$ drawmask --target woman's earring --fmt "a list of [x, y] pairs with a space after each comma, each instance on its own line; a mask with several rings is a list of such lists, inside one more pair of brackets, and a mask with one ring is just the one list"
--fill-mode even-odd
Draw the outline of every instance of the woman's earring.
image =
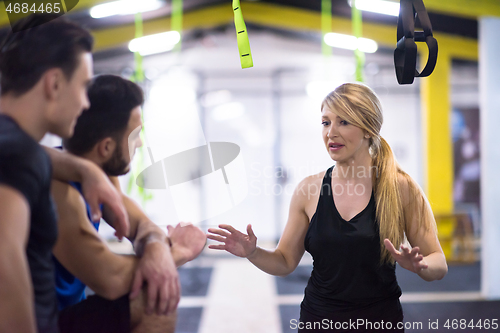
[[371, 135], [367, 134], [366, 133], [365, 138], [370, 138], [370, 136]]

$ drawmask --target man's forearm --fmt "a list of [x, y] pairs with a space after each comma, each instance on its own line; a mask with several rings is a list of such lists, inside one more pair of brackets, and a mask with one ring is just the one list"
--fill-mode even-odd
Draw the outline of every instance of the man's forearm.
[[[166, 243], [169, 244], [170, 250], [171, 255], [176, 267], [179, 267], [186, 263], [186, 262], [190, 260], [186, 257], [185, 253], [176, 246], [170, 242], [170, 238], [166, 237]], [[158, 242], [158, 244], [156, 244], [150, 243], [153, 248], [156, 247], [160, 248], [161, 247], [165, 246], [165, 242]], [[136, 252], [137, 254], [137, 249]]]
[[74, 181], [81, 182], [82, 178], [83, 171], [82, 171], [86, 164], [91, 162], [73, 155], [65, 153], [61, 151], [49, 147], [43, 146], [50, 158], [52, 163], [53, 174], [52, 176], [53, 178], [63, 182]]
[[[144, 255], [144, 251], [148, 245], [156, 242], [161, 243], [159, 247], [160, 248], [166, 244], [170, 249], [171, 255], [177, 267], [182, 265], [191, 259], [186, 253], [185, 249], [178, 249], [164, 231], [148, 218], [142, 209], [128, 196], [122, 193], [122, 199], [125, 205], [129, 218], [131, 228], [130, 231], [129, 239], [133, 244], [136, 255], [140, 258]], [[116, 177], [110, 177], [111, 181], [121, 193], [120, 185]], [[106, 222], [112, 223], [112, 219]], [[107, 218], [105, 212], [105, 220]]]
[[153, 222], [148, 219], [138, 221], [137, 232], [133, 241], [134, 249], [136, 253], [141, 258], [147, 245], [153, 242], [158, 242], [165, 243], [170, 246], [170, 241], [165, 233]]
[[[137, 257], [142, 257], [146, 246], [153, 242], [158, 242], [165, 243], [171, 247], [171, 243], [165, 232], [153, 222], [149, 218], [137, 203], [129, 197], [122, 193], [122, 200], [126, 208], [130, 223], [130, 233], [128, 238], [133, 244]], [[121, 192], [121, 188], [117, 177], [110, 177], [111, 181], [119, 192]], [[106, 219], [106, 211], [105, 213], [105, 221]], [[112, 225], [112, 218], [110, 221]]]
[[172, 258], [175, 263], [176, 267], [181, 266], [190, 260], [186, 255], [185, 251], [183, 251], [176, 246], [171, 240], [157, 225], [150, 221], [149, 223], [145, 222], [139, 225], [138, 230], [137, 236], [138, 236], [134, 242], [134, 249], [138, 257], [142, 257], [143, 254], [147, 245], [156, 242], [158, 242], [164, 245], [166, 243], [169, 247]]
[[[148, 217], [135, 201], [126, 195], [122, 193], [122, 199], [125, 205], [128, 214], [131, 227], [129, 239], [133, 244], [137, 255], [142, 256], [145, 246], [150, 243], [156, 241], [168, 243], [167, 235], [164, 231], [148, 218]], [[116, 184], [116, 179], [110, 179], [121, 192], [121, 189]]]
[[171, 247], [171, 254], [177, 268], [183, 265], [190, 260], [185, 254], [183, 251], [179, 251], [175, 245], [174, 243]]

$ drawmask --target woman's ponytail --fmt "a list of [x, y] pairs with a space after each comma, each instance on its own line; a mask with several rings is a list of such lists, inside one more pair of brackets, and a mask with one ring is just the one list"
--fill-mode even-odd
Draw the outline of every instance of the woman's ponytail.
[[384, 239], [389, 239], [397, 249], [404, 239], [404, 216], [400, 191], [399, 192], [398, 175], [401, 170], [389, 145], [386, 140], [380, 136], [373, 138], [372, 142], [373, 166], [374, 166], [372, 176], [377, 210], [376, 215], [379, 226], [380, 237], [381, 259], [384, 262], [393, 262], [391, 255], [384, 245]]

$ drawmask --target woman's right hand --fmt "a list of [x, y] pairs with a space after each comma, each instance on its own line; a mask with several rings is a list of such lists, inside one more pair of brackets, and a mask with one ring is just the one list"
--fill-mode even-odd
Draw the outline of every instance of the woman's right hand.
[[218, 226], [221, 229], [213, 228], [209, 228], [208, 231], [207, 238], [223, 243], [224, 244], [211, 245], [207, 246], [211, 249], [225, 250], [232, 254], [240, 257], [247, 258], [253, 254], [254, 254], [257, 248], [256, 246], [257, 238], [253, 232], [250, 223], [247, 227], [247, 231], [248, 235], [241, 232], [228, 225], [222, 224]]

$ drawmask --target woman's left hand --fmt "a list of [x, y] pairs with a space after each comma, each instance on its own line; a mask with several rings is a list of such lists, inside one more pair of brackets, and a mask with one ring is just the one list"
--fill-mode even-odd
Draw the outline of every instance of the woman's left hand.
[[397, 251], [392, 243], [389, 239], [385, 239], [384, 244], [386, 248], [391, 254], [397, 263], [402, 267], [408, 270], [418, 274], [424, 269], [429, 268], [422, 254], [419, 253], [420, 250], [419, 247], [413, 247], [410, 252], [407, 246], [401, 245], [402, 251]]

